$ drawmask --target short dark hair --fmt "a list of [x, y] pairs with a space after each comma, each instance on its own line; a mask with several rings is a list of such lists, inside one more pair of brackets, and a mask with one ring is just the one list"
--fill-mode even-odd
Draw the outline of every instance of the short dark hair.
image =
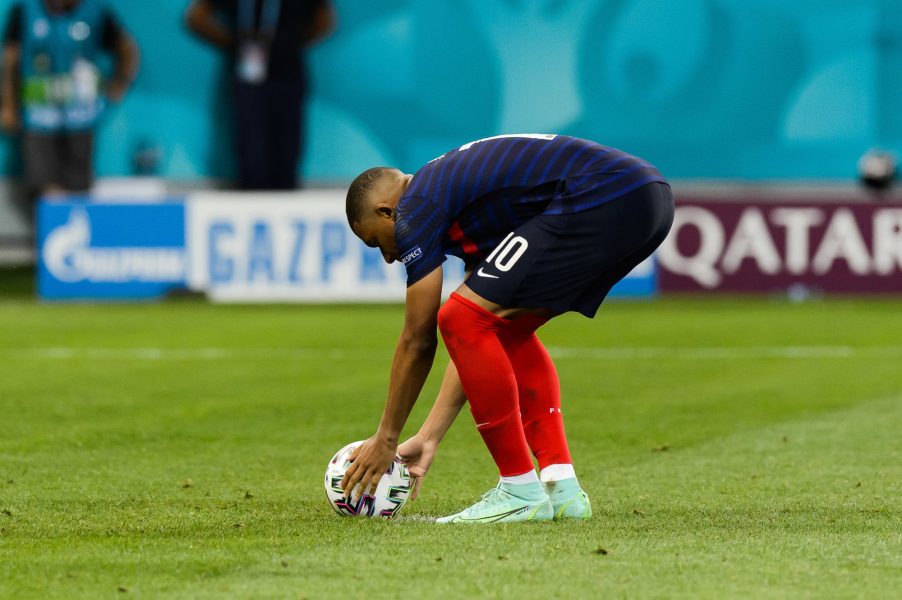
[[349, 225], [353, 227], [354, 223], [359, 222], [363, 220], [363, 213], [366, 207], [366, 199], [369, 194], [375, 187], [378, 181], [389, 171], [394, 170], [389, 167], [374, 167], [363, 172], [354, 179], [349, 188], [346, 198], [346, 212]]

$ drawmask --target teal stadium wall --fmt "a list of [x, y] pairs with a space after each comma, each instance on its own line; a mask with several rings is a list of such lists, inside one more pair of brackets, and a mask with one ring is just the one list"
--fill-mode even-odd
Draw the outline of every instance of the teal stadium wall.
[[[902, 15], [898, 0], [379, 0], [337, 0], [340, 28], [334, 37], [311, 53], [312, 98], [305, 174], [314, 181], [339, 182], [374, 164], [392, 164], [408, 170], [465, 141], [503, 132], [561, 132], [591, 138], [645, 156], [672, 178], [853, 178], [858, 157], [871, 146], [902, 148]], [[117, 0], [112, 4], [141, 45], [144, 66], [131, 96], [104, 116], [98, 150], [98, 169], [101, 176], [130, 174], [132, 153], [140, 142], [151, 142], [162, 151], [162, 174], [172, 179], [222, 178], [231, 172], [227, 109], [222, 103], [223, 67], [218, 54], [190, 37], [182, 23], [186, 0]], [[16, 170], [16, 157], [9, 139], [2, 139], [0, 162], [7, 174]], [[5, 14], [11, 0], [0, 0], [0, 13]]]

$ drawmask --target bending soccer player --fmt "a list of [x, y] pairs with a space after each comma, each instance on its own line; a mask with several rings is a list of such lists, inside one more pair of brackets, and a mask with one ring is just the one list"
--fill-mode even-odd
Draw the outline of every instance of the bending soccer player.
[[[670, 188], [654, 166], [626, 153], [582, 139], [558, 135], [521, 134], [498, 136], [465, 144], [426, 164], [413, 176], [391, 168], [371, 168], [355, 178], [347, 194], [347, 216], [353, 232], [369, 246], [379, 248], [387, 262], [402, 261], [407, 273], [405, 323], [394, 355], [387, 402], [376, 434], [359, 447], [342, 483], [347, 493], [374, 488], [397, 452], [406, 459], [416, 485], [428, 470], [440, 442], [464, 404], [468, 401], [478, 429], [500, 472], [500, 483], [475, 504], [438, 522], [480, 523], [591, 517], [590, 500], [577, 481], [562, 420], [559, 382], [553, 362], [534, 332], [552, 317], [572, 310], [592, 318], [613, 285], [649, 256], [665, 238], [672, 224], [674, 207]], [[437, 327], [452, 358], [438, 396], [426, 421], [416, 435], [398, 447], [399, 436], [431, 368], [437, 345]], [[469, 275], [442, 306], [442, 264], [448, 254], [463, 258]], [[537, 477], [532, 457], [536, 458], [540, 471]]]

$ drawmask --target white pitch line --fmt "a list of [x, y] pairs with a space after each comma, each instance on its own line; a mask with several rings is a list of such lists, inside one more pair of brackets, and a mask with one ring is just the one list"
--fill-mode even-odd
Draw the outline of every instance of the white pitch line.
[[58, 360], [105, 360], [160, 361], [198, 360], [203, 361], [234, 360], [272, 360], [276, 359], [295, 360], [315, 358], [344, 359], [356, 353], [348, 349], [330, 348], [319, 349], [315, 348], [238, 348], [216, 347], [188, 348], [109, 348], [87, 347], [45, 347], [41, 348], [0, 350], [0, 357]]
[[[871, 352], [871, 348], [857, 348], [846, 346], [772, 346], [768, 347], [622, 347], [607, 348], [563, 347], [549, 348], [549, 353], [556, 358], [625, 359], [669, 359], [692, 360], [709, 360], [743, 358], [774, 358], [797, 359], [822, 358], [849, 358]], [[892, 347], [895, 353], [902, 353], [902, 347]], [[880, 348], [880, 354], [886, 353], [889, 348]]]
[[[291, 360], [323, 359], [338, 360], [364, 356], [388, 356], [388, 349], [347, 348], [239, 348], [217, 347], [181, 348], [38, 347], [34, 348], [0, 349], [0, 358], [11, 359], [56, 360], [164, 361]], [[875, 346], [869, 347], [831, 346], [669, 347], [552, 347], [548, 348], [550, 354], [556, 359], [623, 360], [710, 360], [737, 359], [843, 359], [859, 357], [880, 358], [902, 356], [902, 346]]]

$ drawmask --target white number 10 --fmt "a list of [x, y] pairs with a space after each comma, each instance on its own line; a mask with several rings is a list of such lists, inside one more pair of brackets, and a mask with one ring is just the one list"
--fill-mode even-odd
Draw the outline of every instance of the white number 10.
[[510, 270], [522, 256], [528, 248], [528, 241], [524, 238], [520, 236], [515, 236], [512, 231], [493, 251], [486, 260], [489, 263], [494, 262], [496, 268], [502, 272], [506, 272]]

